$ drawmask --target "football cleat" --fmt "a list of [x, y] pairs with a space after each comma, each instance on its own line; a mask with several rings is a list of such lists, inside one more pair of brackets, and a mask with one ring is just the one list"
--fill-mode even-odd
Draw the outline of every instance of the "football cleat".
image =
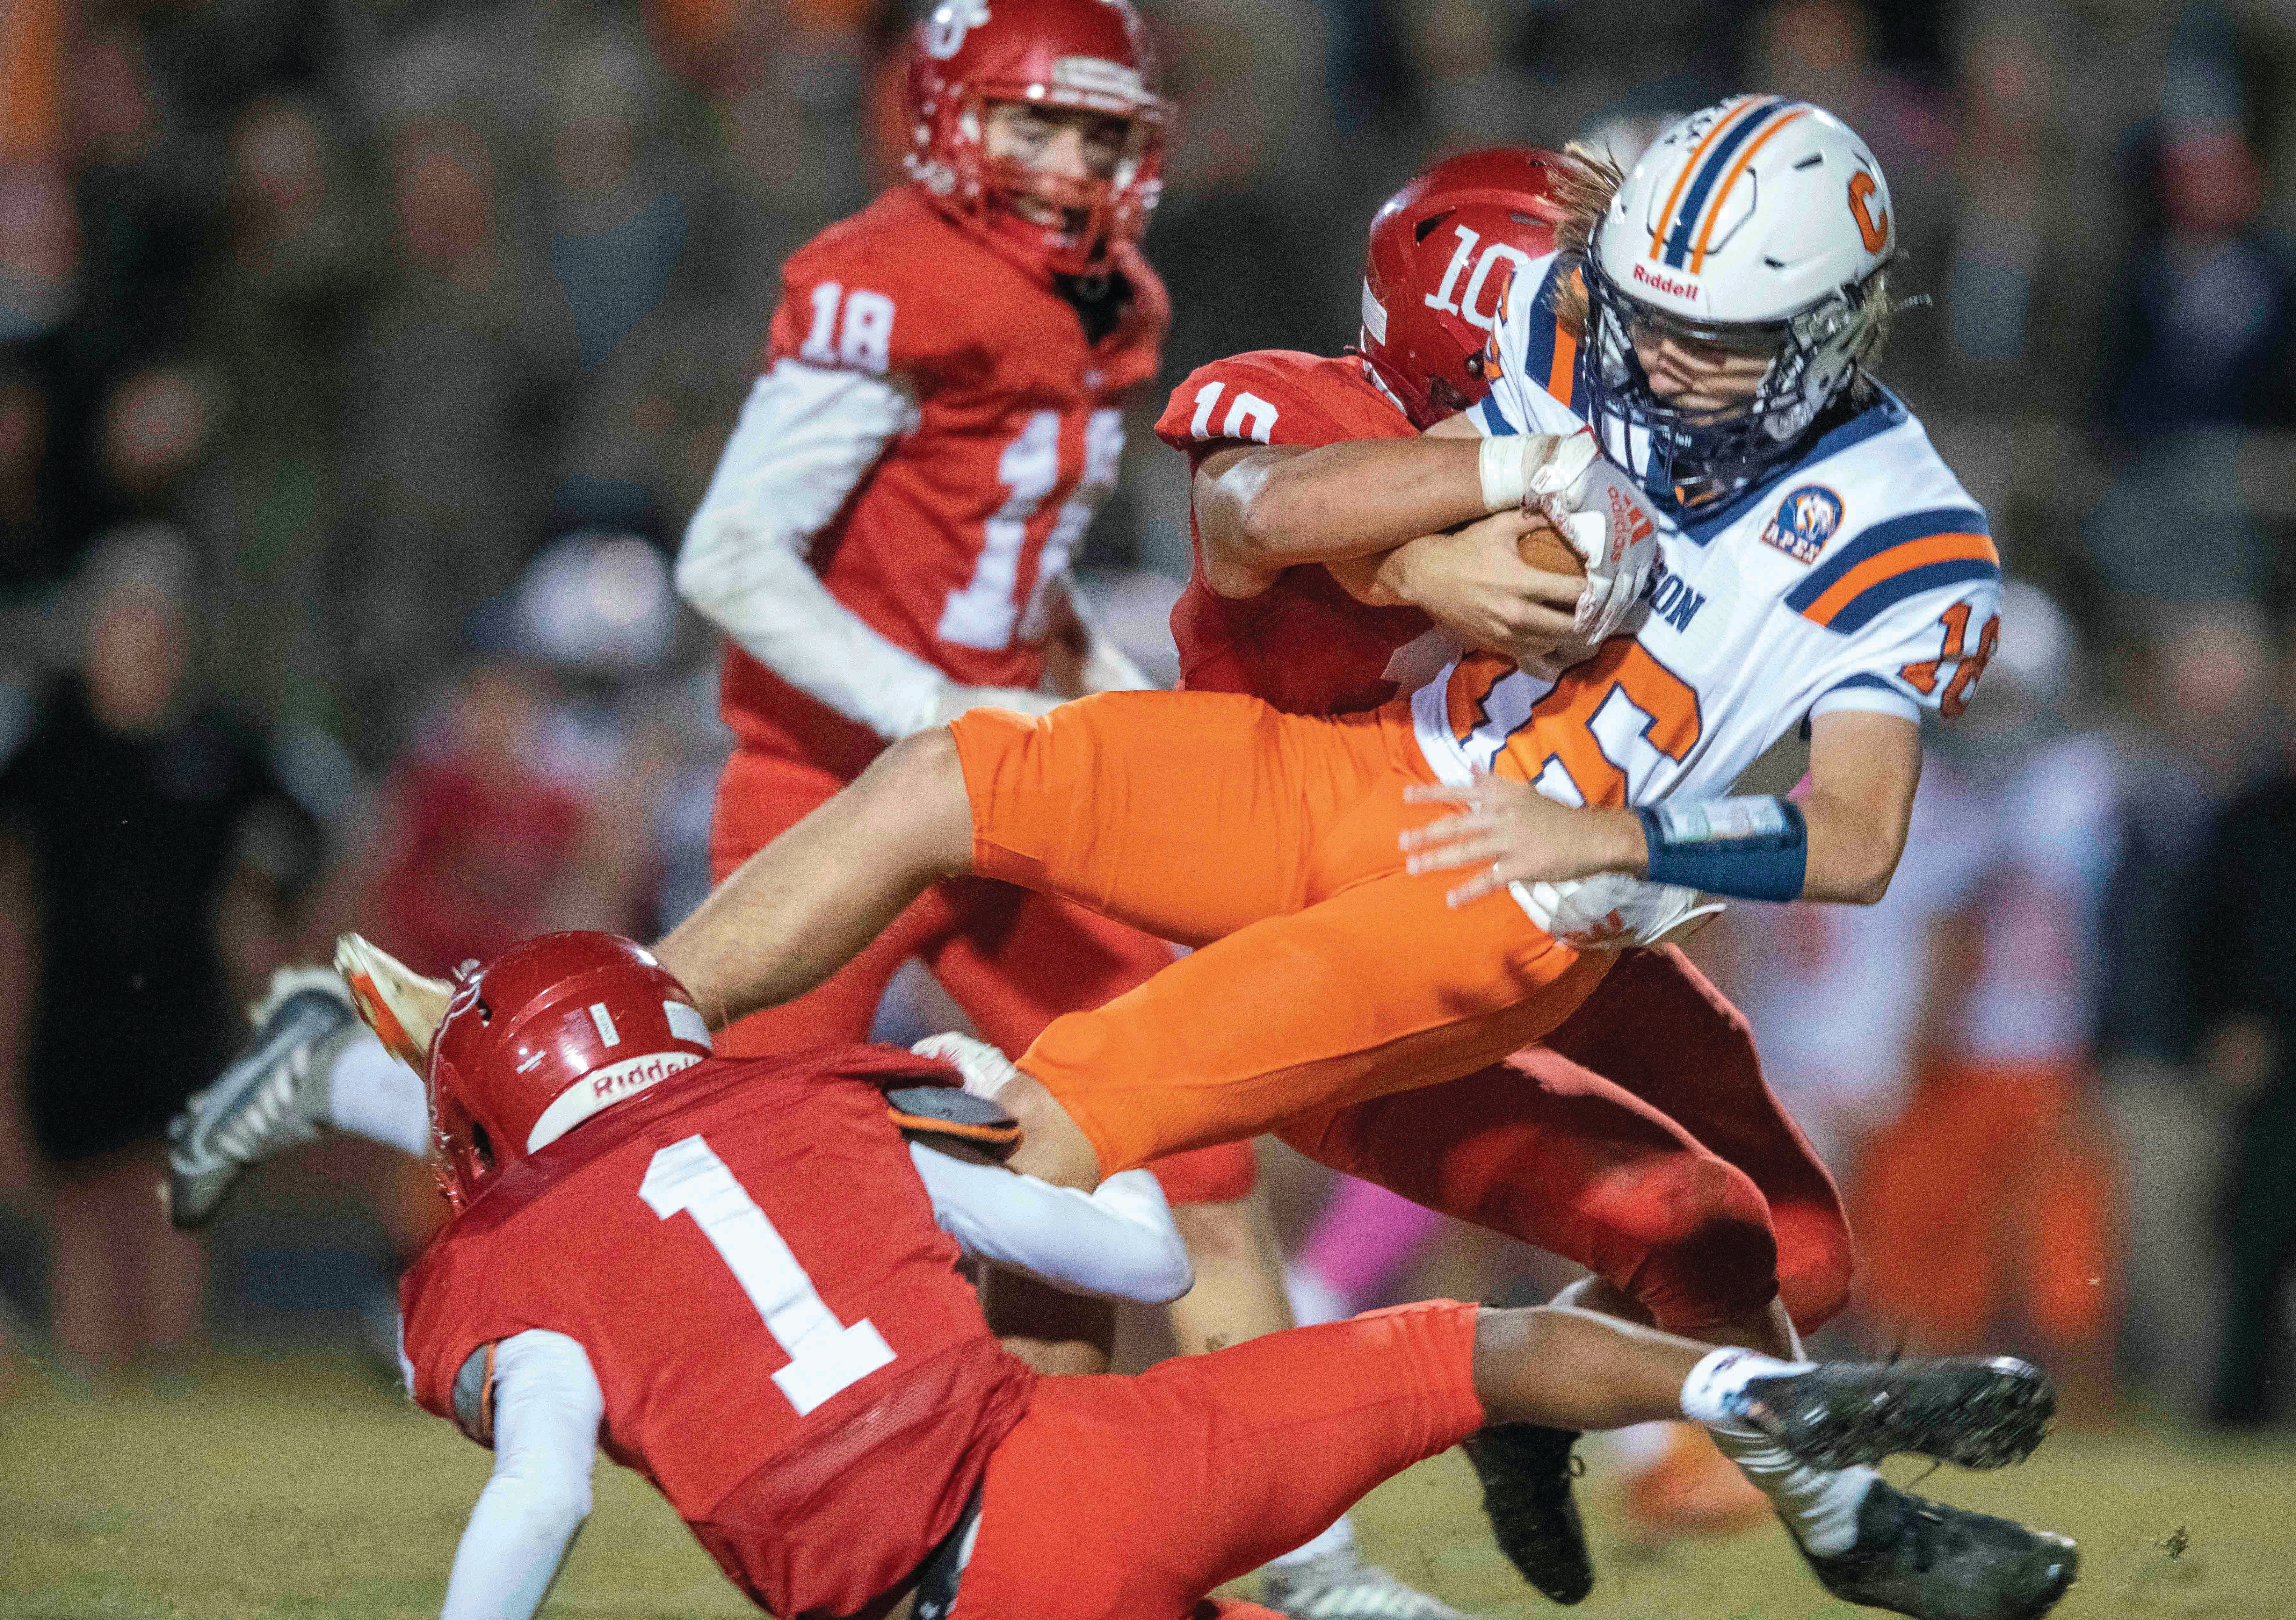
[[357, 1027], [348, 991], [340, 978], [331, 970], [294, 966], [276, 970], [266, 995], [248, 1010], [257, 1031], [248, 1045], [210, 1085], [192, 1097], [168, 1125], [169, 1152], [165, 1199], [172, 1224], [184, 1231], [204, 1226], [248, 1168], [285, 1148], [317, 1138], [326, 1121], [330, 1064]]
[[1732, 1402], [1733, 1414], [1776, 1439], [1806, 1463], [1832, 1469], [1878, 1461], [1895, 1453], [1918, 1453], [1972, 1469], [1991, 1469], [2023, 1460], [2048, 1433], [2054, 1417], [2054, 1392], [2045, 1372], [2023, 1361], [2003, 1357], [1908, 1361], [1882, 1364], [1827, 1363], [1797, 1373], [1751, 1379]]
[[1860, 1506], [1856, 1545], [1837, 1556], [1804, 1555], [1827, 1591], [1847, 1602], [1882, 1608], [1924, 1620], [2038, 1620], [2053, 1608], [2078, 1577], [2079, 1552], [2070, 1539], [2003, 1519], [1927, 1501], [1876, 1480]]
[[1586, 1599], [1595, 1580], [1590, 1555], [1572, 1489], [1575, 1460], [1571, 1452], [1579, 1431], [1519, 1422], [1485, 1426], [1461, 1444], [1482, 1485], [1485, 1511], [1498, 1546], [1526, 1580], [1555, 1604], [1572, 1605]]
[[1261, 1603], [1294, 1620], [1471, 1620], [1468, 1616], [1429, 1595], [1407, 1586], [1383, 1569], [1363, 1564], [1351, 1548], [1342, 1548], [1298, 1563], [1270, 1567], [1264, 1582]]
[[431, 1042], [453, 997], [454, 986], [447, 981], [419, 975], [354, 931], [338, 937], [334, 969], [347, 986], [357, 1012], [393, 1055], [420, 1075], [427, 1073]]

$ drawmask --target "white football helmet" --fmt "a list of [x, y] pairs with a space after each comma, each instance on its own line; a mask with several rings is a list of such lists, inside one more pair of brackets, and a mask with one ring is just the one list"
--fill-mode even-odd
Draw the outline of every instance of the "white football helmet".
[[[1875, 347], [1885, 302], [1878, 279], [1897, 251], [1894, 212], [1880, 167], [1864, 143], [1835, 117], [1811, 104], [1773, 95], [1744, 95], [1696, 112], [1670, 129], [1644, 153], [1609, 205], [1585, 257], [1588, 333], [1580, 347], [1580, 381], [1591, 419], [1613, 454], [1655, 485], [1672, 484], [1690, 501], [1740, 487], [1784, 454], [1853, 380], [1858, 361]], [[1751, 405], [1726, 412], [1691, 412], [1669, 405], [1652, 391], [1631, 341], [1637, 327], [1693, 342], [1768, 354], [1771, 365]]]

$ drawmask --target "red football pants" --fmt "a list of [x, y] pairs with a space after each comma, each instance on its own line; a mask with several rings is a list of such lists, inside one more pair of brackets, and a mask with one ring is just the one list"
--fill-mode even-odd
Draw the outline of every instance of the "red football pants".
[[1833, 1180], [1766, 1082], [1746, 1020], [1677, 949], [1624, 952], [1602, 984], [1540, 1046], [1453, 1082], [1372, 1100], [1295, 1123], [1283, 1136], [1308, 1156], [1429, 1207], [1547, 1249], [1584, 1265], [1644, 1303], [1661, 1327], [1693, 1337], [1782, 1297], [1799, 1330], [1811, 1332], [1846, 1305], [1853, 1264], [1849, 1224]]
[[[989, 880], [969, 878], [943, 882], [922, 896], [862, 953], [816, 990], [791, 1002], [738, 1020], [719, 1040], [723, 1056], [763, 1056], [811, 1046], [851, 1044], [865, 1040], [878, 1004], [902, 962], [917, 957], [972, 1019], [983, 1038], [1009, 1052], [1023, 1051], [1054, 1018], [1098, 1005], [1140, 985], [1174, 960], [1169, 945], [1062, 900]], [[710, 833], [713, 880], [721, 882], [744, 860], [839, 790], [844, 781], [826, 770], [782, 757], [736, 750], [721, 776]], [[1171, 1203], [1224, 1203], [1246, 1197], [1256, 1182], [1252, 1145], [1245, 1141], [1167, 1157], [1152, 1164]]]
[[986, 1472], [977, 1543], [963, 1576], [951, 1620], [1175, 1620], [1258, 1613], [1240, 1605], [1198, 1608], [1210, 1590], [1310, 1539], [1380, 1482], [1464, 1439], [1484, 1420], [1472, 1381], [1476, 1306], [1440, 1300], [1271, 1335], [1209, 1354], [1171, 1359], [1138, 1376], [1041, 1379], [1024, 1418], [996, 1448]]

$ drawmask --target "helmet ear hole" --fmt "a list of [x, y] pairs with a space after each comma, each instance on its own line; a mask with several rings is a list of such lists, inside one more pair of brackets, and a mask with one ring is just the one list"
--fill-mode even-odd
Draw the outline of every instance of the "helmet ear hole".
[[496, 1167], [496, 1162], [489, 1135], [482, 1123], [473, 1119], [470, 1126], [472, 1144], [476, 1156], [482, 1166], [490, 1172]]

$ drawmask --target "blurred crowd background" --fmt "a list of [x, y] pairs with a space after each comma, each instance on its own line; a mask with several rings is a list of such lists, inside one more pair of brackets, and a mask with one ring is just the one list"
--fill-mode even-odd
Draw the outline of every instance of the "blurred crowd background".
[[[85, 1370], [381, 1312], [391, 1266], [432, 1217], [421, 1174], [339, 1141], [260, 1176], [210, 1244], [166, 1235], [150, 1204], [160, 1125], [234, 1040], [228, 1012], [279, 963], [355, 925], [432, 971], [552, 925], [656, 933], [700, 897], [717, 730], [712, 637], [675, 602], [665, 569], [753, 372], [785, 252], [897, 178], [898, 55], [910, 16], [893, 0], [0, 0], [0, 1326]], [[2097, 1414], [2127, 1399], [2228, 1425], [2285, 1417], [2296, 1217], [2296, 664], [2288, 656], [2296, 497], [2296, 23], [2282, 5], [2110, 0], [1148, 0], [1179, 116], [1149, 251], [1176, 303], [1163, 380], [1247, 348], [1336, 350], [1354, 339], [1364, 228], [1379, 200], [1429, 160], [1470, 146], [1595, 141], [1626, 160], [1673, 117], [1741, 88], [1802, 95], [1841, 113], [1881, 156], [1896, 199], [1907, 309], [1883, 367], [1989, 513], [2015, 587], [2002, 648], [1973, 711], [1939, 736], [1906, 869], [1874, 910], [1736, 905], [1694, 950], [1752, 1018], [1775, 1078], [1842, 1178], [1861, 1235], [1860, 1342], [2041, 1353]], [[1144, 662], [1171, 671], [1162, 617], [1187, 566], [1185, 468], [1148, 432], [1160, 394], [1139, 400], [1119, 491], [1087, 542], [1089, 582]], [[1518, 1256], [1406, 1222], [1389, 1252], [1305, 1241], [1302, 1298], [1358, 1307], [1429, 1286], [1531, 1286]], [[1279, 1180], [1295, 1231], [1327, 1192]]]

